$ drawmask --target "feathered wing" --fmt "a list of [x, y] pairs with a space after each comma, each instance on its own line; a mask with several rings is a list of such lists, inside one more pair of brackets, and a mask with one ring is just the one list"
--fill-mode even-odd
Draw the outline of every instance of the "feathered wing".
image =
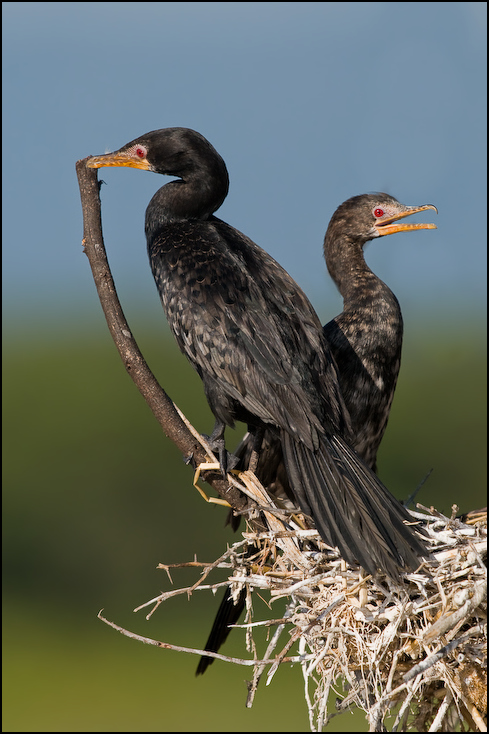
[[[243, 235], [218, 220], [199, 222], [194, 231], [190, 223], [174, 225], [170, 236], [155, 239], [151, 245], [150, 260], [168, 320], [181, 349], [202, 377], [208, 400], [215, 415], [227, 425], [234, 425], [231, 416], [249, 423], [258, 422], [277, 427], [287, 427], [310, 446], [316, 443], [316, 430], [339, 427], [342, 432], [348, 432], [348, 415], [341, 396], [334, 364], [324, 338], [319, 320], [307, 298], [290, 277], [269, 255]], [[205, 258], [201, 251], [203, 238], [206, 246]], [[188, 287], [189, 282], [197, 284], [194, 289]]]

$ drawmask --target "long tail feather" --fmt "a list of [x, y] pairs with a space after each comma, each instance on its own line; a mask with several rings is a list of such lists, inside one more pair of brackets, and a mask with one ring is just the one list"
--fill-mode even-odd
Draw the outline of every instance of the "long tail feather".
[[393, 579], [398, 580], [401, 571], [416, 571], [423, 558], [429, 558], [429, 552], [422, 541], [405, 522], [412, 522], [411, 516], [340, 436], [322, 436], [319, 450], [313, 451], [299, 441], [283, 431], [281, 439], [288, 477], [295, 495], [303, 511], [313, 517], [317, 528], [326, 543], [338, 548], [342, 556], [349, 562], [357, 562], [374, 575], [379, 568]]
[[[205, 651], [217, 652], [225, 641], [231, 631], [230, 626], [236, 624], [245, 606], [246, 596], [246, 588], [241, 591], [235, 603], [233, 599], [229, 587], [226, 587], [224, 595], [222, 599], [216, 616], [208, 639], [205, 646]], [[208, 666], [214, 662], [214, 658], [206, 656], [201, 656], [195, 675], [203, 674], [206, 670]]]

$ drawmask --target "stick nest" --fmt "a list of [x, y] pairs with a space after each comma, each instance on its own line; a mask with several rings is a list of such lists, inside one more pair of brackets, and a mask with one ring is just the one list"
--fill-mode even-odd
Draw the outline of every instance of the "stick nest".
[[[486, 567], [482, 559], [486, 552], [487, 513], [480, 513], [463, 522], [456, 518], [456, 506], [450, 519], [432, 508], [412, 513], [413, 521], [423, 525], [429, 535], [436, 563], [423, 565], [417, 572], [404, 575], [402, 587], [381, 576], [365, 576], [361, 568], [346, 564], [335, 550], [325, 545], [315, 529], [307, 529], [303, 517], [286, 513], [277, 507], [251, 473], [240, 474], [246, 492], [259, 504], [254, 517], [266, 518], [267, 532], [257, 532], [252, 513], [247, 516], [247, 533], [212, 564], [186, 563], [178, 566], [201, 566], [204, 570], [195, 586], [165, 593], [141, 606], [154, 605], [149, 617], [161, 603], [176, 594], [229, 586], [235, 599], [246, 588], [246, 616], [244, 625], [248, 650], [254, 654], [252, 659], [238, 659], [211, 652], [209, 656], [253, 667], [253, 678], [249, 684], [247, 705], [251, 707], [260, 678], [265, 674], [268, 685], [281, 664], [300, 664], [311, 731], [322, 731], [335, 715], [355, 706], [365, 711], [370, 731], [431, 731], [486, 731], [487, 692], [486, 665], [487, 626], [486, 621]], [[275, 620], [254, 621], [253, 601], [257, 592], [262, 597], [268, 591], [273, 607], [279, 599], [285, 599], [285, 613]], [[264, 656], [258, 656], [253, 636], [254, 629], [265, 626], [275, 628]], [[204, 584], [212, 569], [229, 568], [227, 582]], [[173, 646], [144, 639], [152, 644], [180, 649]], [[179, 649], [201, 655], [202, 650]]]

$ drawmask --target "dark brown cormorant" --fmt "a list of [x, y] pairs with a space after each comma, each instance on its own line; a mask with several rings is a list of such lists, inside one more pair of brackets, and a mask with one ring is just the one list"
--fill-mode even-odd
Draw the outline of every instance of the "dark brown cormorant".
[[[343, 298], [343, 311], [324, 326], [323, 331], [336, 363], [341, 392], [351, 419], [351, 444], [367, 465], [376, 472], [376, 459], [379, 446], [385, 431], [394, 394], [400, 366], [403, 330], [402, 314], [397, 298], [383, 281], [375, 275], [365, 262], [364, 247], [371, 239], [399, 232], [437, 228], [432, 224], [401, 222], [405, 217], [430, 209], [437, 211], [433, 205], [405, 206], [386, 193], [375, 193], [355, 196], [342, 203], [332, 216], [324, 240], [324, 254], [328, 270]], [[274, 442], [278, 457], [272, 456], [273, 450], [268, 445], [274, 437], [266, 433], [264, 441], [268, 451], [262, 451], [256, 474], [272, 492], [276, 483], [282, 491], [286, 476], [280, 465], [280, 443]], [[246, 466], [251, 455], [252, 441], [247, 436], [236, 452]]]
[[259, 451], [259, 437], [266, 428], [280, 440], [289, 485], [300, 510], [312, 517], [325, 543], [338, 548], [346, 561], [357, 561], [371, 574], [380, 569], [396, 580], [402, 570], [418, 568], [420, 559], [429, 555], [424, 544], [405, 523], [411, 517], [350, 446], [351, 422], [341, 394], [336, 367], [317, 315], [304, 293], [275, 260], [239, 231], [213, 216], [228, 192], [228, 175], [224, 161], [204, 137], [186, 128], [168, 128], [148, 133], [130, 142], [115, 153], [89, 158], [88, 167], [127, 166], [179, 177], [158, 190], [147, 208], [145, 226], [150, 263], [167, 319], [179, 345], [203, 380], [205, 394], [217, 422], [212, 438], [219, 443], [222, 460], [224, 426], [234, 427], [235, 419], [247, 423]]
[[[397, 299], [387, 285], [371, 271], [364, 259], [364, 246], [374, 238], [404, 231], [436, 228], [431, 224], [415, 224], [402, 221], [407, 216], [436, 207], [430, 205], [406, 207], [385, 192], [355, 196], [342, 203], [331, 218], [324, 240], [324, 254], [329, 272], [343, 298], [343, 312], [324, 326], [324, 333], [337, 365], [340, 388], [352, 422], [351, 444], [367, 465], [376, 472], [377, 452], [386, 427], [397, 381], [400, 365], [403, 329], [401, 310]], [[272, 494], [291, 497], [279, 441], [267, 431], [255, 473]], [[217, 652], [229, 633], [229, 626], [236, 623], [244, 607], [245, 593], [235, 603], [226, 589], [205, 649]], [[248, 435], [235, 452], [245, 467], [251, 456], [252, 440]], [[214, 658], [202, 657], [197, 672], [202, 674]]]

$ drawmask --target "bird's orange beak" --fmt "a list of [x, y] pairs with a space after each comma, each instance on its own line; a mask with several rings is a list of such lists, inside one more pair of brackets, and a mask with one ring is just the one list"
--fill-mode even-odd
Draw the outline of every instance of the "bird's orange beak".
[[399, 220], [416, 213], [431, 209], [438, 213], [437, 208], [433, 205], [425, 205], [421, 206], [417, 206], [409, 207], [404, 211], [394, 216], [382, 219], [375, 223], [374, 228], [377, 232], [379, 236], [383, 236], [405, 231], [409, 231], [423, 229], [437, 229], [436, 225], [428, 223], [395, 223]]
[[86, 164], [88, 168], [115, 167], [130, 167], [148, 171], [152, 170], [147, 158], [137, 158], [133, 155], [126, 152], [115, 152], [93, 157], [88, 160]]

